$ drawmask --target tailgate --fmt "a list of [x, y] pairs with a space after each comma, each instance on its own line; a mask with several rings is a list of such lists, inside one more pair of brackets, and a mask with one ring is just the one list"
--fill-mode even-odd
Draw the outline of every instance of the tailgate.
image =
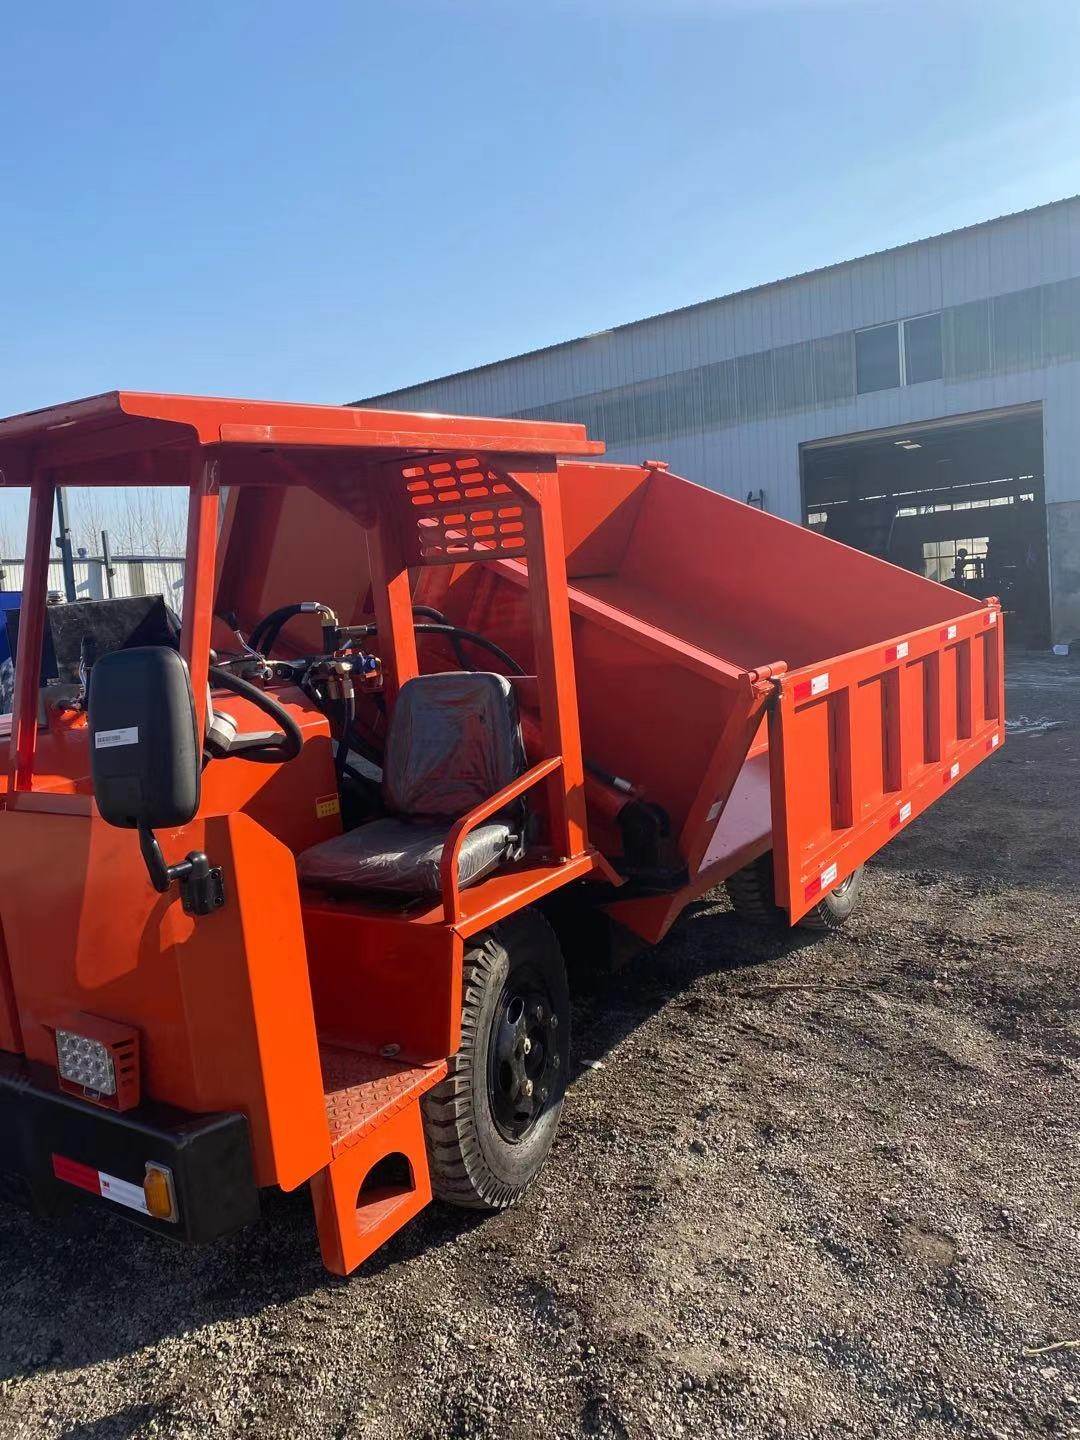
[[1003, 626], [999, 606], [994, 602], [954, 620], [782, 676], [769, 723], [775, 894], [795, 923], [835, 886], [1004, 742]]

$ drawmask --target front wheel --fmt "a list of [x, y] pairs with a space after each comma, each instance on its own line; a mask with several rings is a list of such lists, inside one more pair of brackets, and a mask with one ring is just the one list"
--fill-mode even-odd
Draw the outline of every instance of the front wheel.
[[[768, 852], [727, 878], [725, 886], [734, 911], [743, 919], [757, 924], [786, 925], [786, 912], [775, 901], [772, 852]], [[862, 887], [863, 870], [860, 866], [831, 890], [808, 912], [797, 923], [801, 928], [820, 931], [833, 930], [844, 924], [856, 907]]]
[[559, 1121], [568, 1074], [570, 1031], [569, 996], [565, 963], [553, 931], [538, 911], [525, 910], [487, 931], [465, 956], [463, 970], [462, 1036], [459, 1051], [450, 1059], [448, 1076], [423, 1097], [422, 1104], [432, 1186], [437, 1198], [462, 1207], [498, 1210], [515, 1203], [540, 1172], [548, 1156]]

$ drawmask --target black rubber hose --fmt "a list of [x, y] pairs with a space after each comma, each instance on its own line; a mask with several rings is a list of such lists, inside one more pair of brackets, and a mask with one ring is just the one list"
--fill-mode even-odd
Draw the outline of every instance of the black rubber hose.
[[336, 618], [332, 610], [320, 602], [306, 602], [280, 607], [262, 618], [255, 627], [248, 642], [250, 648], [268, 657], [276, 643], [282, 629], [289, 620], [300, 614], [320, 613], [325, 621], [328, 617], [336, 624]]
[[[445, 614], [434, 607], [425, 605], [413, 605], [412, 610], [413, 616], [428, 620], [445, 625], [449, 623]], [[450, 640], [458, 665], [463, 671], [470, 668], [463, 651], [460, 636], [452, 633]]]
[[[504, 663], [514, 675], [525, 676], [527, 672], [501, 647], [484, 635], [448, 623], [444, 624], [422, 622], [414, 625], [414, 630], [418, 633], [448, 634], [487, 650]], [[376, 635], [378, 631], [377, 625], [373, 623], [369, 625], [349, 627], [351, 641]]]
[[[446, 615], [435, 607], [421, 604], [412, 606], [412, 614], [414, 618], [426, 619], [442, 625], [449, 625]], [[462, 649], [460, 637], [455, 633], [449, 637], [459, 668], [467, 671], [470, 667]], [[374, 633], [373, 624], [370, 633]], [[455, 632], [457, 627], [451, 627]], [[350, 627], [355, 631], [356, 627]]]
[[303, 747], [303, 734], [297, 722], [279, 702], [263, 690], [225, 669], [212, 665], [209, 670], [209, 680], [214, 685], [249, 700], [281, 728], [285, 740], [280, 744], [261, 746], [237, 752], [237, 757], [259, 763], [283, 763], [299, 755]]
[[341, 786], [347, 766], [351, 734], [355, 716], [355, 697], [352, 695], [339, 701], [333, 702], [341, 717], [336, 739], [335, 768], [339, 791]]
[[265, 632], [274, 627], [273, 639], [276, 639], [277, 633], [287, 621], [302, 612], [301, 606], [297, 603], [280, 607], [270, 612], [259, 621], [252, 631], [248, 639], [248, 644], [251, 649], [264, 653], [268, 653], [261, 650], [261, 642]]
[[514, 675], [523, 676], [527, 673], [520, 664], [496, 643], [484, 635], [450, 624], [421, 623], [413, 627], [418, 633], [443, 633], [471, 643], [487, 650], [503, 662]]

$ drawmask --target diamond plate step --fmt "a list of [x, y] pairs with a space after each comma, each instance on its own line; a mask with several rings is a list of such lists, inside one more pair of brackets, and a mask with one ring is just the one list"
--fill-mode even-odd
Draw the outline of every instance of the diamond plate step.
[[320, 1050], [327, 1115], [334, 1157], [357, 1145], [375, 1129], [405, 1108], [442, 1079], [446, 1073], [446, 1062], [433, 1066], [417, 1066], [331, 1044], [322, 1044]]

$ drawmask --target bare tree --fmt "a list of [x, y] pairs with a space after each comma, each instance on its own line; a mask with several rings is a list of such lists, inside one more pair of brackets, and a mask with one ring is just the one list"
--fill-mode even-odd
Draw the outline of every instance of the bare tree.
[[117, 492], [116, 520], [112, 532], [116, 538], [114, 550], [117, 555], [173, 556], [182, 554], [184, 533], [183, 494], [168, 489], [151, 487], [146, 489], [127, 489]]
[[101, 531], [109, 528], [108, 511], [106, 497], [109, 492], [88, 486], [68, 490], [68, 522], [75, 551], [85, 549], [88, 555], [95, 556], [101, 553]]

